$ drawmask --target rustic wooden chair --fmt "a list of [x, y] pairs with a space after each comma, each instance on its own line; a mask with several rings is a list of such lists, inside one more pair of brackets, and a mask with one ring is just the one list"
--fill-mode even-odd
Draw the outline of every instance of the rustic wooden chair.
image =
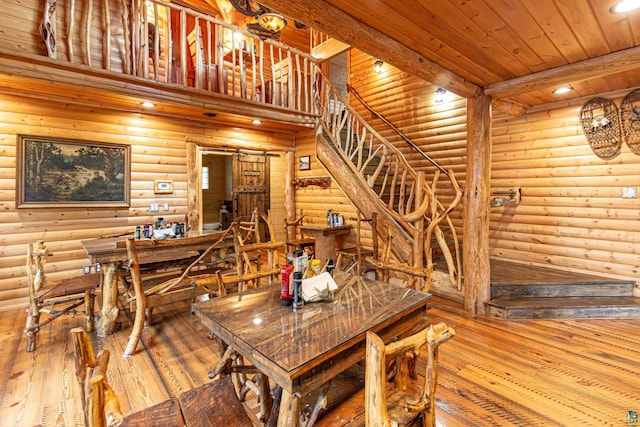
[[80, 385], [86, 427], [125, 426], [143, 426], [148, 427], [155, 426], [159, 427], [168, 426], [185, 426], [178, 401], [171, 399], [136, 413], [123, 417], [118, 399], [107, 380], [106, 373], [110, 354], [108, 350], [102, 350], [95, 356], [92, 344], [86, 332], [81, 328], [73, 328], [71, 332], [75, 356], [75, 374]]
[[427, 267], [421, 266], [416, 266], [412, 264], [414, 263], [394, 261], [392, 251], [394, 238], [391, 227], [389, 227], [385, 244], [382, 250], [379, 259], [368, 255], [363, 257], [368, 266], [376, 271], [377, 279], [389, 283], [392, 277], [403, 282], [404, 286], [427, 292], [429, 288]]
[[[218, 278], [218, 287], [223, 293], [225, 288], [232, 284], [237, 284], [240, 292], [247, 286], [251, 285], [255, 287], [260, 286], [260, 278], [267, 278], [269, 284], [272, 284], [274, 279], [279, 273], [278, 261], [279, 259], [278, 250], [285, 248], [285, 243], [276, 241], [275, 238], [275, 230], [269, 214], [261, 216], [268, 229], [270, 241], [262, 242], [258, 241], [253, 243], [245, 241], [248, 235], [242, 232], [247, 232], [247, 228], [243, 229], [239, 224], [232, 224], [235, 245], [236, 265], [236, 269], [235, 273], [225, 273], [217, 272]], [[263, 265], [263, 256], [266, 252], [266, 269]], [[257, 236], [254, 232], [249, 236]], [[256, 227], [259, 222], [255, 221]]]
[[[94, 302], [97, 289], [101, 282], [101, 274], [97, 273], [81, 275], [54, 281], [48, 281], [45, 272], [45, 267], [49, 253], [43, 241], [39, 240], [34, 244], [28, 244], [26, 268], [30, 302], [27, 317], [26, 326], [24, 331], [27, 337], [26, 352], [35, 351], [37, 334], [41, 327], [55, 320], [62, 315], [79, 315], [85, 318], [85, 328], [89, 331], [93, 331], [95, 318], [94, 311]], [[45, 319], [40, 319], [43, 313], [49, 314]], [[84, 304], [84, 310], [77, 309]]]
[[[392, 425], [395, 421], [397, 426], [412, 425], [419, 416], [423, 427], [435, 427], [435, 395], [437, 383], [437, 369], [438, 347], [455, 335], [455, 331], [443, 323], [439, 323], [410, 336], [387, 345], [373, 332], [367, 332], [366, 353], [365, 392], [365, 425], [370, 426]], [[420, 396], [414, 401], [409, 401], [406, 393], [408, 377], [408, 360], [417, 357], [420, 348], [426, 344], [427, 348], [427, 356], [426, 371], [423, 385]], [[387, 367], [390, 359], [395, 359], [395, 367], [394, 386], [392, 391], [387, 390]]]
[[[126, 241], [129, 264], [128, 268], [135, 294], [128, 299], [131, 311], [135, 311], [134, 325], [123, 357], [129, 357], [134, 353], [145, 325], [150, 325], [152, 321], [152, 312], [154, 307], [179, 301], [190, 300], [204, 294], [220, 293], [220, 289], [215, 289], [208, 287], [215, 285], [215, 280], [208, 283], [195, 283], [194, 278], [203, 272], [197, 269], [200, 262], [207, 259], [210, 252], [217, 247], [218, 242], [214, 243], [210, 248], [193, 261], [191, 265], [183, 270], [179, 268], [172, 271], [163, 271], [158, 274], [147, 274], [143, 275], [140, 268], [141, 264], [138, 255], [137, 244], [147, 244], [131, 238]], [[179, 247], [180, 242], [177, 240], [171, 244]], [[156, 245], [162, 245], [164, 241], [157, 241]], [[203, 273], [202, 276], [213, 277], [212, 273], [207, 275]], [[221, 243], [224, 237], [220, 238]]]
[[[365, 262], [365, 257], [370, 257], [377, 260], [378, 248], [377, 221], [377, 212], [372, 212], [372, 216], [369, 220], [361, 218], [361, 214], [359, 210], [357, 214], [356, 233], [356, 246], [347, 246], [337, 250], [336, 269], [349, 273], [355, 269], [358, 275], [363, 274], [370, 270], [374, 269], [370, 263]], [[361, 222], [369, 222], [371, 226], [372, 244], [372, 249], [363, 248], [361, 244]]]
[[310, 257], [315, 254], [315, 237], [307, 235], [301, 232], [300, 227], [303, 225], [304, 215], [302, 210], [300, 210], [300, 215], [292, 221], [285, 221], [285, 222], [286, 248], [287, 252], [290, 252], [294, 250], [305, 250]]

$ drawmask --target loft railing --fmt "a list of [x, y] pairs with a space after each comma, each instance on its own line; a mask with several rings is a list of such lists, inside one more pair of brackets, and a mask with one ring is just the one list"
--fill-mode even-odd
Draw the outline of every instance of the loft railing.
[[241, 28], [221, 21], [213, 17], [179, 5], [158, 0], [106, 1], [48, 0], [41, 30], [48, 56], [73, 63], [139, 77], [150, 80], [210, 91], [215, 93], [313, 114], [310, 77], [314, 73], [315, 61], [310, 55], [274, 40], [262, 40]]
[[[350, 162], [354, 170], [378, 198], [381, 206], [387, 215], [401, 225], [413, 241], [413, 254], [409, 264], [414, 268], [422, 268], [424, 259], [429, 278], [433, 269], [433, 253], [431, 249], [432, 241], [436, 241], [446, 261], [451, 284], [460, 291], [461, 285], [459, 246], [455, 228], [449, 216], [462, 199], [462, 192], [452, 170], [446, 173], [454, 192], [454, 197], [446, 206], [438, 198], [436, 190], [441, 171], [437, 168], [428, 182], [424, 171], [416, 171], [408, 162], [401, 152], [367, 123], [341, 96], [318, 69], [321, 79], [318, 88], [316, 102], [320, 111], [320, 122], [322, 130], [330, 139], [346, 161]], [[455, 257], [451, 251], [451, 246], [455, 253]]]

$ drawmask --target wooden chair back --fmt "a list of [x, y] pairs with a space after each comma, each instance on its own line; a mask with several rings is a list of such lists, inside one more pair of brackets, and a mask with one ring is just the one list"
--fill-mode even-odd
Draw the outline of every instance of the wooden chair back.
[[[276, 241], [274, 227], [270, 217], [270, 212], [265, 215], [260, 216], [266, 225], [270, 240], [263, 242], [247, 242], [245, 235], [240, 224], [236, 224], [232, 225], [234, 237], [236, 257], [236, 274], [232, 275], [228, 274], [222, 275], [219, 281], [221, 290], [226, 285], [234, 283], [238, 283], [238, 288], [241, 292], [247, 284], [252, 285], [256, 287], [260, 285], [260, 279], [267, 277], [269, 285], [273, 283], [273, 279], [279, 274], [279, 259], [278, 250], [285, 247], [285, 243]], [[266, 254], [266, 269], [263, 263], [263, 255]], [[257, 220], [254, 224], [258, 225]]]
[[[101, 282], [101, 273], [79, 275], [49, 282], [45, 272], [45, 267], [50, 254], [43, 240], [39, 240], [34, 244], [28, 244], [27, 249], [26, 264], [27, 282], [29, 290], [29, 305], [25, 330], [27, 338], [26, 352], [35, 351], [37, 334], [41, 327], [55, 320], [62, 315], [77, 315], [84, 318], [86, 331], [93, 331], [95, 322], [94, 305], [96, 291]], [[42, 314], [47, 314], [47, 318], [41, 318]], [[84, 311], [78, 308], [84, 305]]]
[[89, 427], [119, 426], [124, 421], [118, 400], [106, 379], [106, 372], [110, 354], [108, 350], [102, 350], [95, 356], [92, 344], [84, 328], [75, 328], [70, 331], [75, 355], [75, 375], [81, 387], [82, 402], [85, 420], [85, 424]]
[[[366, 426], [389, 426], [394, 424], [399, 426], [412, 424], [419, 416], [423, 427], [435, 427], [435, 395], [437, 383], [437, 370], [438, 346], [455, 336], [455, 331], [443, 323], [438, 323], [410, 336], [387, 345], [373, 332], [367, 332], [366, 345], [365, 402], [365, 420]], [[409, 370], [408, 366], [410, 359], [414, 359], [418, 356], [420, 348], [426, 344], [427, 348], [427, 355], [426, 372], [420, 396], [414, 401], [409, 401], [405, 394]], [[387, 390], [387, 368], [390, 360], [395, 360], [395, 366], [396, 372], [394, 378], [395, 385], [392, 396]]]
[[[210, 292], [206, 285], [198, 286], [189, 275], [196, 272], [194, 268], [199, 265], [201, 260], [206, 258], [209, 251], [217, 245], [215, 244], [193, 261], [184, 271], [180, 268], [157, 275], [143, 277], [140, 266], [140, 262], [137, 249], [139, 242], [134, 239], [127, 239], [126, 244], [129, 262], [129, 271], [135, 294], [128, 300], [135, 312], [135, 316], [131, 334], [123, 357], [129, 357], [134, 353], [142, 335], [145, 324], [151, 324], [153, 308], [162, 305], [191, 299]], [[178, 245], [181, 243], [177, 240], [173, 244]], [[162, 244], [162, 240], [156, 244]], [[185, 239], [184, 244], [188, 244]]]
[[86, 427], [144, 426], [151, 427], [171, 426], [180, 427], [184, 426], [184, 420], [177, 400], [171, 399], [138, 412], [123, 416], [118, 399], [108, 381], [106, 374], [110, 353], [105, 349], [95, 355], [92, 344], [86, 332], [81, 328], [75, 328], [70, 331], [75, 355], [75, 374], [80, 386]]
[[298, 217], [292, 220], [285, 219], [285, 221], [286, 251], [292, 251], [298, 249], [305, 250], [310, 257], [315, 253], [315, 236], [306, 235], [301, 232], [300, 228], [303, 224], [304, 219], [306, 215], [304, 214], [302, 209], [300, 209]]
[[379, 258], [375, 259], [372, 257], [363, 257], [369, 266], [377, 270], [377, 279], [389, 283], [392, 277], [402, 280], [405, 286], [426, 292], [429, 292], [428, 272], [427, 268], [423, 266], [421, 262], [418, 263], [394, 260], [392, 250], [394, 237], [392, 231], [392, 227], [389, 227], [384, 245]]

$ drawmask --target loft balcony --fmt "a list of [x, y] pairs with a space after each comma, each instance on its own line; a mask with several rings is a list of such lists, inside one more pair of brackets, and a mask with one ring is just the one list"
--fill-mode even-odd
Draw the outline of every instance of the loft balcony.
[[262, 40], [241, 28], [218, 20], [214, 17], [176, 4], [153, 0], [124, 2], [110, 0], [106, 2], [80, 2], [76, 0], [63, 0], [44, 2], [33, 0], [13, 5], [0, 20], [6, 20], [0, 35], [0, 91], [14, 95], [116, 109], [120, 111], [143, 111], [142, 102], [148, 101], [157, 105], [154, 114], [192, 119], [204, 122], [249, 125], [253, 119], [267, 120], [283, 130], [301, 127], [313, 127], [317, 117], [313, 100], [313, 86], [316, 61], [307, 53], [274, 40]]

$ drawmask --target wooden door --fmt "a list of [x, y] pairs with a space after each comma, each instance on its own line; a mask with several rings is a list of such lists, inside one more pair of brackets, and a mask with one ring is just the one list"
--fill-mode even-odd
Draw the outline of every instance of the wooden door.
[[[270, 206], [270, 173], [269, 158], [268, 154], [254, 154], [238, 153], [233, 155], [233, 215], [234, 221], [242, 221], [250, 219], [254, 208], [258, 208], [259, 214], [267, 214]], [[261, 240], [266, 240], [266, 227], [261, 227]]]

